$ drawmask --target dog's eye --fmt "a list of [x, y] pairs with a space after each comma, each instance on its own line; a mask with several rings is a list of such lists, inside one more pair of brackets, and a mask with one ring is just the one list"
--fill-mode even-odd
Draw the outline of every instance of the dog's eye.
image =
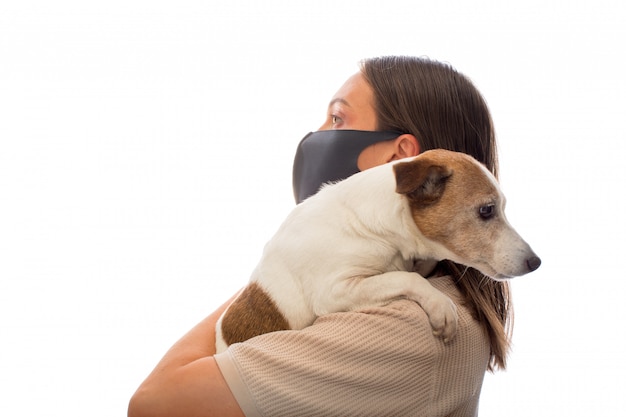
[[489, 219], [494, 216], [495, 212], [495, 205], [491, 204], [487, 204], [489, 205], [481, 206], [479, 209], [479, 214], [482, 219]]

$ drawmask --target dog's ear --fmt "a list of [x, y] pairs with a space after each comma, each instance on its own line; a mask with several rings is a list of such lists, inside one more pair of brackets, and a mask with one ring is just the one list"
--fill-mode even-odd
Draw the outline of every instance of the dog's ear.
[[435, 164], [431, 161], [418, 159], [411, 161], [398, 163], [393, 166], [396, 179], [396, 192], [407, 195], [414, 202], [421, 205], [428, 205], [433, 203], [439, 199], [444, 192], [446, 183], [453, 173], [452, 170], [444, 166]]

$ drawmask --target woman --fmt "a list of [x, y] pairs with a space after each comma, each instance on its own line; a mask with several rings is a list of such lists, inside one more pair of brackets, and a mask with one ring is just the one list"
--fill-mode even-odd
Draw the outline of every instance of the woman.
[[[508, 286], [488, 279], [476, 271], [446, 261], [439, 264], [428, 280], [456, 302], [459, 315], [459, 329], [455, 338], [448, 344], [433, 336], [427, 316], [417, 304], [407, 300], [394, 301], [387, 306], [356, 312], [330, 314], [319, 318], [313, 325], [303, 330], [271, 333], [231, 346], [227, 352], [215, 356], [215, 322], [232, 299], [200, 323], [172, 347], [130, 400], [129, 416], [353, 416], [472, 416], [477, 414], [479, 396], [485, 371], [504, 367], [509, 343], [507, 330], [510, 312]], [[373, 136], [372, 131], [400, 133], [358, 146], [353, 162], [345, 160], [346, 166], [355, 165], [354, 172], [436, 148], [444, 148], [468, 153], [482, 162], [495, 174], [497, 170], [495, 137], [488, 109], [480, 94], [468, 79], [449, 66], [425, 59], [409, 57], [383, 57], [363, 61], [359, 72], [348, 79], [331, 100], [321, 131], [336, 130], [337, 142], [348, 130], [362, 130], [364, 136]], [[309, 182], [293, 176], [297, 197], [301, 187], [314, 191], [320, 180]], [[314, 161], [323, 167], [326, 160]]]

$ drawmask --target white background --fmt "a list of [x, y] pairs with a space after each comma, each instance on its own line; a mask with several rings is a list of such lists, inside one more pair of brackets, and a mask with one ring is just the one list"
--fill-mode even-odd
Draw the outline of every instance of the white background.
[[481, 416], [622, 415], [626, 383], [623, 245], [626, 121], [626, 17], [622, 1], [393, 1], [177, 1], [117, 0], [104, 2], [19, 0], [0, 3], [0, 416], [125, 416], [127, 402], [134, 390], [175, 340], [244, 285], [266, 241], [292, 206], [291, 162], [300, 137], [322, 124], [328, 100], [365, 57], [390, 54], [425, 55], [450, 63], [473, 79], [490, 104], [498, 133], [501, 155], [501, 182], [508, 199], [508, 218], [543, 258], [541, 270], [513, 282], [516, 311], [515, 344], [508, 371], [486, 376], [481, 402]]

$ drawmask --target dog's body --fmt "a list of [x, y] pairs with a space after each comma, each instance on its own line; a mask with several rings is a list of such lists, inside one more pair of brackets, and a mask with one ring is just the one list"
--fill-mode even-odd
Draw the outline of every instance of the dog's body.
[[446, 259], [472, 267], [495, 279], [505, 279], [527, 273], [539, 267], [540, 260], [509, 224], [504, 215], [504, 199], [496, 180], [486, 168], [465, 154], [435, 149], [414, 158], [369, 169], [338, 183], [327, 186], [295, 208], [268, 243], [248, 285], [217, 322], [217, 351], [221, 352], [229, 345], [269, 331], [305, 328], [318, 316], [332, 312], [358, 310], [370, 306], [379, 306], [399, 298], [408, 298], [419, 303], [428, 315], [435, 333], [449, 340], [455, 334], [457, 317], [454, 303], [413, 269], [418, 260], [426, 273], [438, 261]]

